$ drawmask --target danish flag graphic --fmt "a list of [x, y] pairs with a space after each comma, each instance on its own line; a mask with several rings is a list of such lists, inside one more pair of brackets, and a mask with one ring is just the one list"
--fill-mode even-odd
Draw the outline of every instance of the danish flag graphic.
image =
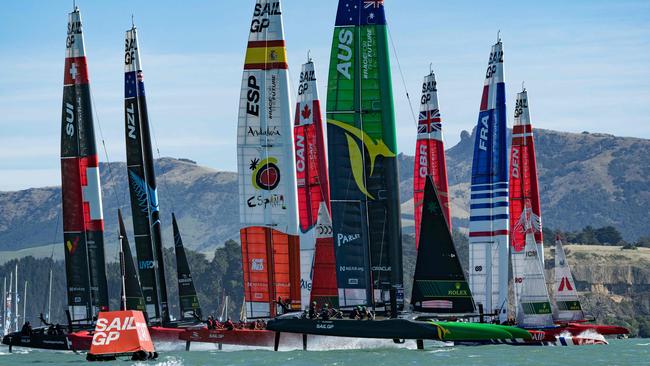
[[565, 291], [565, 289], [568, 291], [573, 291], [573, 289], [570, 282], [567, 277], [563, 277], [560, 284], [558, 291], [559, 292]]

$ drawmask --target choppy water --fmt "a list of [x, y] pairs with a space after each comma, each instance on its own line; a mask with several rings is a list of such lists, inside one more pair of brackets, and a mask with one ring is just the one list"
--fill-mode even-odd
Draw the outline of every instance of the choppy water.
[[[426, 350], [420, 351], [413, 349], [416, 345], [408, 343], [399, 347], [387, 342], [379, 341], [369, 343], [350, 341], [332, 346], [339, 348], [334, 350], [324, 350], [325, 345], [317, 345], [321, 350], [305, 351], [287, 351], [273, 352], [269, 350], [261, 350], [224, 347], [224, 351], [218, 351], [210, 345], [203, 345], [190, 352], [160, 348], [161, 356], [157, 361], [135, 363], [128, 361], [118, 361], [100, 364], [104, 365], [140, 365], [173, 366], [190, 365], [194, 366], [271, 365], [294, 366], [299, 365], [366, 366], [452, 365], [559, 365], [563, 366], [576, 365], [650, 365], [650, 339], [631, 339], [629, 340], [610, 340], [609, 346], [551, 347], [524, 347], [502, 346], [451, 347], [438, 344], [427, 344]], [[7, 354], [7, 347], [0, 349], [0, 365], [23, 365], [27, 364], [50, 365], [69, 365], [86, 363], [85, 355], [72, 353], [17, 350], [12, 354]]]

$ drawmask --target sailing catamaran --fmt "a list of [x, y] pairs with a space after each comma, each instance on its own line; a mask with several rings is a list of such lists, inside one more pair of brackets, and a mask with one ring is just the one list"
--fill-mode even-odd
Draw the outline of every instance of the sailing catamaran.
[[242, 258], [247, 318], [268, 318], [279, 314], [275, 299], [290, 300], [292, 309], [301, 309], [300, 279], [300, 257], [298, 219], [296, 168], [294, 157], [294, 140], [291, 119], [287, 58], [286, 53], [280, 1], [257, 0], [251, 23], [242, 81], [238, 128], [238, 161]]
[[[310, 58], [307, 63], [303, 64], [300, 75], [295, 115], [294, 134], [294, 139], [300, 232], [301, 296], [302, 305], [308, 305], [312, 300], [331, 303], [332, 299], [337, 297], [336, 288], [328, 290], [327, 285], [329, 278], [336, 276], [336, 271], [326, 272], [322, 262], [328, 258], [327, 252], [333, 252], [333, 240], [326, 241], [326, 235], [332, 236], [331, 231], [322, 230], [323, 226], [319, 224], [321, 205], [325, 204], [326, 215], [329, 216], [330, 201], [329, 196], [329, 186], [326, 155], [320, 101], [318, 96], [317, 81], [313, 62]], [[311, 296], [314, 284], [319, 289], [316, 296]]]
[[[93, 110], [91, 100], [88, 68], [85, 53], [83, 30], [79, 9], [75, 7], [68, 17], [62, 111], [61, 146], [62, 206], [63, 214], [64, 244], [66, 271], [69, 327], [64, 333], [92, 327], [92, 321], [99, 311], [107, 310], [109, 305], [106, 275], [103, 232], [104, 228], [98, 159], [93, 126]], [[37, 348], [65, 350], [69, 349], [64, 334], [47, 334], [45, 327], [32, 330], [30, 335], [22, 336], [18, 333], [9, 334], [3, 340], [4, 344]]]
[[432, 70], [429, 75], [425, 76], [422, 86], [422, 95], [417, 130], [418, 131], [414, 163], [414, 210], [416, 241], [416, 246], [419, 246], [420, 230], [422, 216], [424, 193], [428, 175], [432, 177], [442, 204], [442, 208], [449, 227], [451, 229], [451, 219], [448, 194], [448, 183], [442, 129], [442, 121], [438, 104], [437, 85], [435, 75]]
[[498, 315], [502, 323], [507, 317], [508, 291], [508, 179], [506, 112], [503, 61], [503, 46], [499, 38], [497, 42], [492, 48], [488, 63], [477, 125], [472, 170], [469, 237], [470, 245], [470, 287], [480, 312]]
[[126, 31], [125, 52], [125, 128], [127, 165], [132, 216], [139, 275], [146, 304], [146, 311], [150, 321], [161, 324], [170, 323], [170, 317], [167, 300], [167, 289], [162, 254], [161, 227], [156, 180], [153, 163], [153, 155], [144, 85], [144, 77], [141, 64], [136, 27], [134, 25]]
[[554, 291], [554, 297], [556, 305], [556, 311], [553, 319], [559, 322], [581, 321], [585, 321], [585, 315], [579, 300], [573, 276], [570, 269], [562, 243], [561, 237], [556, 234], [555, 243], [555, 248]]
[[[525, 89], [517, 95], [510, 161], [510, 209], [511, 255], [516, 313], [516, 321], [518, 326], [530, 329], [538, 329], [544, 332], [546, 340], [553, 340], [562, 333], [570, 333], [579, 343], [588, 338], [578, 337], [587, 329], [603, 334], [627, 334], [628, 330], [621, 327], [586, 324], [584, 316], [560, 239], [556, 237], [556, 282], [555, 286], [556, 308], [553, 307], [548, 291], [544, 268], [542, 230], [542, 225], [533, 129], [530, 118], [528, 93]], [[565, 341], [558, 339], [560, 344], [570, 344]], [[555, 327], [554, 322], [560, 323]]]
[[553, 327], [552, 310], [544, 273], [542, 228], [536, 160], [532, 127], [529, 114], [527, 93], [524, 88], [517, 96], [510, 159], [509, 213], [510, 217], [510, 244], [516, 312], [516, 320], [518, 325], [525, 328], [546, 327]]

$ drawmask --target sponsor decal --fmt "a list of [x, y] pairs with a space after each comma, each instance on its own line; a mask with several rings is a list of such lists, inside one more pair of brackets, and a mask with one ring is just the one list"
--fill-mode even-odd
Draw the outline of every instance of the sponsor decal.
[[390, 266], [374, 266], [370, 269], [373, 271], [384, 272], [390, 272], [392, 267]]
[[468, 291], [466, 288], [462, 288], [464, 287], [462, 283], [458, 282], [456, 282], [453, 289], [449, 289], [448, 292], [448, 296], [468, 296]]
[[264, 259], [260, 258], [253, 258], [251, 261], [251, 270], [254, 271], [264, 271]]
[[266, 136], [270, 137], [273, 136], [281, 136], [281, 133], [277, 126], [272, 126], [274, 127], [267, 126], [266, 129], [262, 129], [262, 127], [257, 128], [249, 127], [247, 133], [250, 136], [257, 137], [262, 136]]
[[521, 116], [523, 113], [525, 111], [523, 110], [528, 108], [527, 99], [525, 98], [521, 98], [516, 101], [515, 114], [515, 118], [517, 118]]
[[[300, 84], [298, 90], [298, 95], [302, 95], [308, 91], [309, 89], [309, 82], [313, 82], [316, 81], [315, 72], [314, 70], [310, 70], [306, 71], [301, 71], [300, 78]], [[307, 118], [309, 117], [304, 117]]]
[[66, 44], [66, 48], [71, 48], [74, 44], [76, 40], [76, 35], [81, 35], [82, 33], [82, 25], [80, 21], [74, 21], [72, 22], [68, 22], [68, 26]]
[[368, 192], [365, 184], [363, 151], [359, 147], [355, 139], [359, 140], [363, 148], [367, 152], [370, 159], [370, 170], [367, 176], [372, 176], [374, 171], [375, 163], [378, 156], [389, 158], [395, 157], [395, 153], [391, 151], [389, 147], [380, 139], [375, 141], [362, 130], [337, 120], [329, 119], [328, 123], [343, 129], [345, 132], [347, 140], [351, 165], [354, 179], [360, 191], [373, 201], [376, 198]]
[[152, 269], [156, 268], [156, 262], [153, 260], [140, 260], [142, 261], [138, 261], [138, 268], [141, 269]]
[[421, 144], [419, 148], [419, 164], [420, 162], [419, 174], [421, 178], [425, 178], [427, 176], [428, 168], [428, 146], [425, 144]]
[[313, 290], [312, 289], [312, 281], [308, 279], [301, 279], [301, 289], [305, 289], [309, 291]]
[[247, 204], [249, 208], [260, 207], [266, 208], [269, 207], [286, 209], [284, 195], [274, 194], [268, 196], [259, 195], [251, 197], [247, 200]]
[[264, 3], [256, 3], [254, 10], [254, 17], [251, 23], [250, 32], [257, 33], [262, 32], [270, 26], [269, 16], [277, 15], [281, 15], [280, 4], [279, 0], [274, 2]]
[[347, 244], [355, 241], [361, 238], [361, 234], [348, 234], [338, 233], [337, 236], [337, 246], [339, 247], [343, 245], [343, 244]]
[[73, 241], [69, 240], [66, 243], [66, 248], [67, 248], [70, 255], [73, 255], [77, 248], [80, 239], [81, 238], [77, 237], [72, 240]]
[[486, 79], [488, 79], [492, 77], [497, 71], [497, 64], [499, 63], [503, 63], [503, 55], [504, 55], [503, 51], [498, 51], [496, 52], [492, 52], [490, 55], [489, 64], [486, 73]]
[[260, 190], [265, 190], [270, 191], [274, 189], [279, 185], [281, 176], [279, 167], [277, 166], [278, 160], [272, 156], [261, 161], [257, 158], [252, 160], [249, 167], [252, 172], [252, 183], [255, 189]]
[[353, 55], [353, 52], [351, 46], [354, 39], [353, 32], [349, 29], [344, 28], [339, 31], [338, 38], [338, 53], [337, 57], [339, 61], [337, 65], [337, 71], [347, 79], [350, 80], [351, 78], [350, 70], [352, 66], [351, 60]]
[[340, 266], [339, 269], [340, 272], [361, 272], [365, 270], [364, 267], [354, 266]]
[[317, 325], [316, 323], [316, 328], [319, 329], [332, 329], [334, 328], [334, 324], [328, 323], [318, 323]]

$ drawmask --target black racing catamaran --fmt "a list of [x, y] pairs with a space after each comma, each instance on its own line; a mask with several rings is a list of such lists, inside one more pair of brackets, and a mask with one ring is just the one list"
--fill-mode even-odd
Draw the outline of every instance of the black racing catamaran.
[[471, 292], [460, 262], [448, 225], [444, 210], [439, 199], [432, 176], [427, 176], [425, 185], [419, 241], [411, 302], [415, 312], [439, 314], [475, 314], [475, 308]]
[[[125, 127], [128, 177], [139, 277], [148, 317], [152, 324], [158, 324], [164, 327], [179, 325], [172, 323], [169, 312], [166, 280], [165, 276], [160, 215], [149, 122], [145, 95], [144, 80], [138, 44], [137, 30], [134, 25], [126, 32], [125, 53]], [[178, 271], [179, 293], [182, 320], [195, 319], [194, 315], [200, 316], [200, 308], [176, 220], [173, 215], [173, 224]]]
[[20, 332], [9, 334], [3, 338], [3, 343], [11, 346], [63, 350], [69, 349], [66, 334], [77, 330], [93, 328], [92, 323], [98, 312], [107, 310], [109, 305], [106, 274], [103, 233], [104, 229], [98, 160], [94, 131], [88, 67], [85, 52], [82, 23], [79, 10], [76, 6], [68, 17], [62, 110], [61, 143], [62, 207], [63, 212], [64, 244], [67, 285], [68, 314], [69, 325], [67, 329], [61, 329], [55, 332], [46, 328], [38, 328], [28, 332]]
[[175, 214], [172, 213], [173, 232], [175, 245], [175, 250], [177, 270], [178, 287], [179, 295], [181, 320], [185, 321], [189, 320], [202, 319], [202, 313], [189, 265], [184, 248], [183, 243], [176, 219]]
[[146, 306], [139, 279], [137, 275], [136, 267], [133, 260], [133, 256], [131, 250], [122, 216], [121, 209], [118, 209], [119, 236], [120, 244], [120, 262], [122, 281], [121, 299], [120, 310], [133, 310], [146, 311]]

